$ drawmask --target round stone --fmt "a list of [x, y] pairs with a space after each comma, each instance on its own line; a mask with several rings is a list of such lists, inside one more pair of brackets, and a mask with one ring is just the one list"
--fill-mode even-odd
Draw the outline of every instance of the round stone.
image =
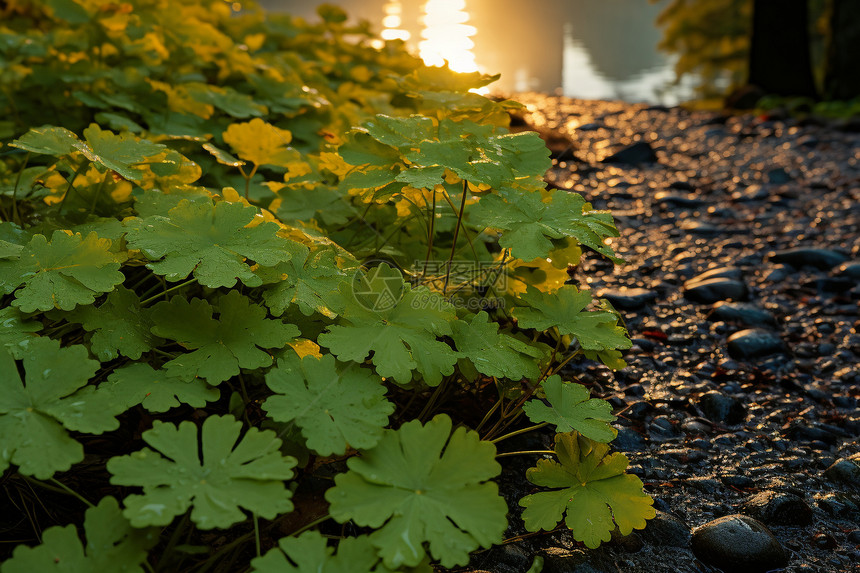
[[794, 526], [809, 525], [812, 521], [812, 511], [808, 504], [799, 496], [789, 493], [766, 490], [758, 493], [746, 500], [740, 510], [745, 513], [760, 520], [765, 524], [779, 526], [783, 525]]
[[692, 534], [692, 548], [695, 555], [703, 561], [718, 568], [735, 573], [764, 573], [770, 570], [786, 566], [788, 562], [788, 557], [784, 549], [765, 525], [753, 518], [742, 515], [729, 515], [712, 521], [695, 529]]
[[765, 330], [757, 329], [747, 329], [735, 333], [730, 336], [727, 341], [729, 354], [734, 358], [739, 359], [752, 359], [779, 353], [784, 353], [786, 349], [784, 344], [780, 337], [773, 333]]

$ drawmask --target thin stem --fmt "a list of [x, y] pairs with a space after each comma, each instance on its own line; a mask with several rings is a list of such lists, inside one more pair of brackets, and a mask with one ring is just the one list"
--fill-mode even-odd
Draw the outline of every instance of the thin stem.
[[258, 518], [255, 512], [253, 515], [254, 532], [255, 536], [255, 546], [257, 558], [261, 556], [261, 544], [259, 527]]
[[20, 180], [23, 172], [26, 168], [30, 157], [30, 152], [28, 152], [24, 160], [21, 168], [17, 174], [12, 196], [12, 203], [13, 221], [20, 225], [21, 221], [19, 220], [17, 204], [17, 193], [19, 186]]
[[[252, 179], [256, 173], [259, 166], [255, 164], [249, 175], [245, 176], [242, 170], [242, 174], [245, 179], [245, 189], [244, 191], [245, 199], [249, 201], [249, 194], [250, 184]], [[241, 172], [241, 165], [240, 170]]]
[[99, 185], [94, 195], [89, 212], [88, 211], [88, 216], [94, 213], [98, 200], [111, 174], [106, 173], [103, 179]]
[[74, 187], [73, 186], [74, 182], [77, 178], [89, 164], [89, 160], [84, 160], [81, 164], [76, 170], [69, 181], [65, 192], [61, 200], [58, 210], [58, 215], [62, 213], [65, 202], [71, 191]]
[[506, 439], [535, 430], [539, 429], [548, 425], [548, 422], [544, 422], [539, 424], [520, 429], [501, 436], [490, 441], [490, 443], [497, 443]]
[[499, 399], [491, 408], [485, 415], [481, 421], [475, 429], [475, 431], [479, 431], [489, 419], [494, 412], [500, 407], [504, 399], [500, 397]]
[[159, 293], [140, 302], [140, 305], [143, 306], [157, 299], [162, 296], [169, 294], [169, 293], [184, 287], [196, 281], [196, 279], [192, 278], [165, 290]]
[[327, 514], [303, 526], [297, 530], [291, 533], [290, 536], [297, 536], [306, 531], [330, 519], [331, 515]]
[[560, 370], [576, 357], [580, 355], [581, 351], [581, 348], [577, 348], [566, 358], [553, 370], [553, 374], [557, 374]]
[[436, 192], [435, 187], [431, 190], [432, 196], [432, 201], [430, 213], [430, 219], [428, 237], [428, 246], [422, 273], [422, 281], [424, 275], [426, 275], [427, 268], [432, 252], [435, 230], [436, 208]]
[[447, 377], [436, 387], [422, 410], [417, 419], [423, 420], [425, 416], [432, 408], [446, 385]]
[[51, 478], [50, 482], [54, 483], [67, 492], [71, 495], [75, 497], [91, 508], [96, 506], [80, 494], [76, 492], [69, 487], [58, 480], [54, 478]]
[[465, 207], [468, 190], [468, 182], [464, 179], [462, 198], [459, 210], [457, 222], [455, 227], [453, 240], [450, 254], [446, 266], [446, 271], [443, 289], [443, 296], [446, 292], [450, 276], [450, 271], [456, 249], [459, 231], [462, 223], [462, 219]]
[[178, 542], [180, 534], [184, 529], [188, 522], [189, 518], [189, 512], [186, 511], [177, 525], [168, 542], [165, 548], [161, 553], [161, 556], [155, 568], [156, 571], [161, 571], [162, 567], [173, 552], [174, 549]]
[[507, 452], [498, 454], [494, 457], [498, 458], [501, 457], [505, 457], [519, 455], [540, 455], [555, 454], [556, 452], [549, 450], [525, 450], [527, 451]]

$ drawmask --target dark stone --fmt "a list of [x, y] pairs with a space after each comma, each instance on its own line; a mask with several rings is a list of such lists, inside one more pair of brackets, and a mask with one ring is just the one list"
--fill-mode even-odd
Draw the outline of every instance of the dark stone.
[[617, 437], [613, 440], [612, 444], [615, 449], [622, 452], [639, 452], [645, 450], [647, 446], [644, 437], [634, 430], [627, 427], [617, 427], [618, 432]]
[[777, 327], [777, 321], [771, 313], [752, 303], [718, 301], [714, 306], [712, 310], [708, 313], [707, 318], [712, 321], [719, 321], [740, 323], [750, 326], [766, 326]]
[[716, 422], [723, 422], [732, 425], [739, 424], [743, 422], [746, 416], [746, 408], [739, 400], [716, 391], [711, 391], [700, 396], [697, 402], [699, 407], [702, 411], [707, 419]]
[[824, 270], [828, 270], [847, 261], [849, 257], [842, 253], [828, 249], [808, 248], [799, 247], [790, 249], [772, 252], [768, 256], [769, 260], [776, 263], [783, 263], [791, 265], [795, 267], [812, 266]]
[[640, 141], [623, 148], [603, 159], [603, 163], [622, 163], [626, 164], [653, 163], [657, 162], [658, 158], [651, 145], [646, 142]]
[[579, 131], [587, 132], [594, 131], [605, 128], [607, 127], [604, 124], [592, 122], [581, 125], [575, 129]]
[[786, 352], [786, 347], [781, 338], [771, 332], [759, 329], [747, 329], [734, 333], [727, 340], [729, 354], [734, 358], [743, 360], [747, 360]]
[[748, 295], [748, 287], [741, 281], [718, 277], [700, 281], [694, 278], [684, 284], [684, 296], [693, 301], [706, 304], [711, 304], [720, 301], [745, 299]]
[[788, 557], [784, 549], [764, 524], [750, 517], [742, 515], [729, 515], [712, 521], [693, 530], [691, 543], [694, 554], [703, 561], [718, 568], [735, 573], [764, 573], [773, 569], [784, 567], [788, 564]]
[[693, 209], [706, 204], [705, 202], [695, 197], [689, 197], [668, 192], [662, 191], [654, 194], [654, 200], [660, 204], [670, 208]]
[[690, 279], [688, 282], [700, 282], [711, 279], [718, 278], [732, 279], [734, 280], [741, 281], [743, 277], [741, 269], [734, 267], [717, 267], [704, 272]]
[[641, 309], [657, 299], [657, 293], [653, 291], [639, 288], [633, 288], [631, 289], [606, 291], [598, 296], [605, 299], [618, 309], [631, 311]]
[[767, 172], [767, 178], [770, 183], [777, 184], [783, 184], [791, 182], [792, 180], [791, 176], [782, 168], [777, 168], [771, 170]]
[[860, 488], [860, 453], [856, 455], [838, 460], [825, 470], [824, 475], [831, 480], [845, 483]]
[[735, 474], [720, 476], [720, 481], [727, 486], [739, 489], [745, 489], [754, 487], [755, 483], [753, 479], [747, 476]]
[[802, 526], [812, 524], [812, 510], [806, 502], [797, 495], [767, 490], [758, 493], [746, 500], [741, 507], [741, 512], [751, 516], [768, 525], [777, 526]]
[[669, 514], [657, 510], [655, 517], [647, 522], [646, 528], [642, 531], [641, 535], [647, 543], [658, 546], [685, 548], [689, 547], [691, 538], [690, 528], [681, 520]]
[[685, 221], [680, 228], [689, 234], [701, 236], [713, 237], [724, 233], [727, 229], [700, 221]]

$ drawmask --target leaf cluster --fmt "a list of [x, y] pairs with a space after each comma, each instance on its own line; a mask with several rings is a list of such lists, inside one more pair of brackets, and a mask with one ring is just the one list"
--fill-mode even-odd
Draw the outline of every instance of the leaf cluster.
[[[466, 564], [471, 552], [500, 543], [507, 528], [507, 506], [494, 480], [501, 471], [497, 444], [526, 431], [555, 426], [557, 463], [543, 460], [527, 475], [535, 485], [559, 489], [523, 497], [526, 529], [553, 528], [564, 512], [576, 538], [596, 547], [614, 522], [624, 533], [652, 516], [648, 498], [607, 444], [615, 437], [610, 405], [559, 374], [567, 362], [585, 357], [618, 369], [630, 341], [615, 309], [567, 280], [583, 255], [617, 259], [606, 239], [618, 235], [610, 213], [593, 209], [578, 194], [544, 188], [549, 153], [536, 133], [510, 134], [506, 126], [515, 102], [491, 100], [471, 92], [495, 78], [426, 67], [395, 41], [376, 46], [372, 32], [332, 6], [321, 7], [317, 24], [248, 7], [238, 16], [222, 0], [143, 0], [108, 4], [83, 0], [29, 0], [0, 6], [0, 439], [0, 469], [13, 481], [59, 494], [81, 484], [78, 501], [104, 496], [82, 515], [82, 525], [46, 528], [39, 543], [20, 543], [0, 566], [0, 572], [124, 570], [230, 571], [241, 565], [257, 571], [423, 571]], [[365, 528], [367, 534], [326, 542], [345, 529], [331, 522]], [[211, 530], [225, 530], [229, 543], [212, 543]], [[457, 407], [466, 402], [487, 405], [480, 413]]]

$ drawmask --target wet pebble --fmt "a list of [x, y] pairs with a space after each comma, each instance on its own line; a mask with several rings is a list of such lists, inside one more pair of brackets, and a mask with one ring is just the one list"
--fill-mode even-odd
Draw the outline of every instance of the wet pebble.
[[654, 163], [659, 160], [652, 146], [648, 142], [639, 141], [623, 148], [608, 156], [602, 161], [606, 163], [637, 164], [642, 163]]
[[716, 321], [735, 322], [744, 324], [748, 326], [761, 326], [774, 327], [777, 325], [777, 321], [771, 313], [755, 304], [751, 303], [738, 302], [718, 301], [707, 315], [708, 320]]
[[787, 347], [779, 336], [771, 332], [760, 329], [747, 329], [734, 333], [729, 337], [727, 342], [729, 354], [734, 358], [742, 360], [748, 360], [762, 357], [778, 353], [784, 353]]
[[776, 263], [783, 263], [791, 265], [797, 268], [805, 266], [811, 266], [824, 270], [828, 270], [848, 260], [848, 256], [835, 250], [816, 248], [792, 248], [773, 252], [768, 255], [769, 260]]
[[860, 455], [856, 455], [848, 458], [844, 458], [837, 461], [825, 470], [824, 475], [832, 481], [839, 482], [852, 486], [856, 488], [860, 488]]
[[764, 524], [750, 517], [742, 515], [729, 515], [712, 521], [693, 530], [691, 546], [698, 558], [707, 563], [733, 573], [762, 573], [787, 565], [789, 560], [786, 552], [777, 540]]
[[647, 306], [656, 300], [658, 295], [655, 291], [639, 288], [630, 288], [632, 289], [612, 290], [603, 291], [599, 296], [609, 301], [615, 308], [623, 310], [637, 310]]
[[741, 424], [746, 416], [746, 409], [741, 401], [716, 391], [711, 391], [700, 396], [696, 402], [698, 406], [702, 411], [707, 419], [716, 422], [722, 422], [730, 425]]
[[812, 523], [812, 508], [799, 496], [789, 493], [767, 490], [758, 493], [747, 499], [741, 506], [741, 512], [757, 519], [768, 525], [775, 526], [803, 526]]

